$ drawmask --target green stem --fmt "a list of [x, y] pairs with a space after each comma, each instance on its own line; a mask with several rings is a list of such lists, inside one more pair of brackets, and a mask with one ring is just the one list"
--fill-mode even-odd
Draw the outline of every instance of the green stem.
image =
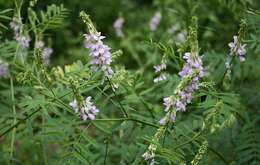
[[106, 147], [105, 152], [104, 163], [102, 164], [106, 165], [106, 162], [108, 154], [108, 139], [105, 140]]
[[[14, 119], [13, 122], [14, 125], [16, 122], [16, 111], [15, 102], [14, 93], [13, 80], [11, 76], [10, 78], [11, 94], [12, 106]], [[16, 129], [14, 128], [12, 133], [11, 144], [10, 158], [12, 159], [13, 155], [14, 147], [15, 137]]]
[[[128, 118], [127, 117], [129, 116], [125, 109], [121, 103], [120, 99], [119, 101], [117, 101], [124, 115], [124, 117]], [[114, 94], [114, 96], [116, 96], [116, 92], [114, 91], [114, 87], [113, 89], [112, 83], [108, 77], [106, 77], [112, 90]]]
[[15, 128], [23, 122], [30, 118], [32, 116], [39, 111], [40, 111], [40, 108], [36, 110], [24, 118], [18, 121], [14, 124], [1, 134], [0, 135], [0, 139], [2, 137], [9, 132]]
[[192, 137], [193, 138], [183, 143], [178, 145], [175, 147], [174, 148], [175, 150], [185, 145], [190, 143], [200, 136], [201, 136], [203, 131], [202, 131], [198, 133]]
[[[231, 68], [226, 68], [222, 77], [220, 80], [221, 80], [219, 83], [223, 84], [223, 82], [228, 70], [231, 69]], [[232, 64], [234, 60], [234, 56], [236, 55], [232, 55], [232, 57], [230, 61], [230, 65], [229, 63], [230, 67], [231, 67]]]
[[224, 155], [222, 155], [214, 149], [208, 146], [208, 149], [216, 155], [227, 165], [231, 164], [222, 156]]
[[[110, 121], [115, 121], [113, 122], [122, 121], [132, 121], [146, 125], [156, 128], [159, 128], [159, 126], [154, 124], [147, 121], [142, 120], [129, 117], [127, 118], [116, 118], [100, 119], [96, 119], [91, 122], [95, 122]], [[78, 123], [76, 124], [85, 124], [90, 122], [88, 121], [82, 121]]]

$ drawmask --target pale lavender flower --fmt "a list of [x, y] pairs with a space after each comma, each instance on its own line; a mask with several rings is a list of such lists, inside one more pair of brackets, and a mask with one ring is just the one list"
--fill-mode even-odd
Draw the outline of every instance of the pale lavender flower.
[[[170, 113], [169, 116], [170, 114], [170, 119], [173, 123], [174, 122], [176, 121], [176, 112], [173, 111], [168, 113]], [[159, 124], [161, 125], [165, 125], [167, 121], [168, 116], [163, 117], [161, 120], [160, 118]]]
[[161, 63], [160, 65], [155, 65], [154, 67], [155, 73], [159, 73], [159, 76], [155, 78], [154, 77], [154, 81], [153, 79], [154, 83], [157, 83], [161, 81], [167, 80], [167, 78], [166, 74], [165, 74], [161, 72], [167, 68], [165, 67], [167, 67], [165, 63]]
[[73, 100], [69, 105], [74, 109], [75, 113], [79, 113], [82, 120], [95, 120], [96, 118], [96, 116], [99, 111], [99, 109], [97, 109], [95, 105], [94, 106], [92, 102], [91, 101], [91, 96], [89, 96], [83, 101], [82, 105], [79, 105], [76, 99]]
[[164, 117], [160, 119], [159, 122], [160, 125], [165, 125], [166, 123], [166, 118]]
[[154, 152], [156, 149], [154, 145], [150, 145], [148, 148], [147, 152], [145, 152], [142, 156], [144, 159], [145, 160], [150, 164], [148, 165], [155, 165], [155, 158], [154, 160], [155, 154]]
[[85, 47], [89, 49], [90, 51], [90, 55], [91, 59], [90, 64], [92, 65], [92, 69], [96, 71], [96, 70], [100, 69], [104, 71], [107, 76], [111, 76], [113, 73], [113, 71], [110, 65], [112, 61], [112, 55], [110, 51], [110, 47], [109, 47], [102, 42], [102, 39], [106, 38], [103, 35], [102, 37], [100, 32], [99, 32], [95, 34], [84, 34], [85, 38]]
[[163, 105], [165, 106], [165, 111], [167, 112], [171, 107], [172, 106], [174, 105], [174, 101], [172, 97], [166, 97], [162, 100], [164, 101]]
[[241, 62], [245, 61], [246, 50], [245, 46], [246, 48], [246, 44], [241, 44], [241, 42], [239, 41], [237, 36], [235, 36], [233, 37], [234, 41], [229, 43], [228, 45], [230, 48], [230, 55], [234, 55], [238, 56]]
[[190, 55], [192, 54], [190, 53], [189, 52], [184, 54], [183, 59], [187, 60], [186, 61], [185, 65], [183, 67], [182, 71], [179, 72], [179, 74], [182, 78], [186, 76], [191, 74], [194, 70], [195, 69], [197, 69], [199, 72], [199, 76], [202, 77], [204, 76], [204, 70], [202, 65], [202, 61], [200, 57]]
[[113, 26], [115, 30], [117, 37], [122, 38], [124, 37], [124, 34], [122, 30], [124, 22], [124, 19], [121, 17], [120, 17], [114, 22]]
[[22, 24], [19, 20], [18, 18], [14, 17], [13, 18], [12, 22], [10, 22], [10, 26], [13, 31], [14, 31], [16, 37], [17, 36], [20, 34], [20, 33], [22, 29]]
[[169, 34], [173, 34], [178, 31], [180, 30], [180, 25], [178, 24], [174, 24], [176, 25], [172, 25], [167, 31]]
[[41, 41], [36, 41], [35, 46], [36, 49], [40, 49], [44, 47], [44, 45], [45, 45], [43, 41], [39, 40]]
[[[202, 65], [202, 61], [200, 56], [194, 56], [193, 57], [191, 53], [185, 53], [183, 57], [183, 60], [184, 58], [186, 62], [184, 65], [182, 69], [179, 73], [180, 77], [183, 79], [187, 77], [191, 77], [189, 84], [181, 89], [183, 90], [177, 92], [175, 97], [172, 96], [164, 98], [163, 102], [164, 100], [165, 111], [169, 111], [170, 108], [174, 107], [174, 111], [170, 112], [170, 117], [173, 122], [175, 122], [176, 118], [176, 113], [174, 112], [182, 111], [186, 111], [186, 105], [190, 103], [192, 99], [192, 93], [196, 90], [197, 90], [199, 86], [199, 82], [200, 78], [204, 76], [205, 72], [203, 67]], [[160, 124], [164, 125], [166, 121], [166, 116], [159, 121]], [[196, 70], [199, 73], [195, 76], [193, 76], [193, 75]]]
[[41, 54], [44, 64], [48, 65], [50, 62], [50, 57], [53, 52], [53, 49], [48, 47], [44, 47], [45, 45], [45, 43], [43, 41], [39, 40], [40, 41], [36, 41], [35, 46], [36, 49], [40, 49], [42, 50]]
[[151, 19], [149, 24], [151, 32], [152, 31], [156, 31], [157, 28], [160, 23], [162, 17], [161, 12], [157, 11], [153, 17]]
[[165, 74], [160, 74], [158, 77], [154, 78], [153, 82], [154, 80], [154, 83], [157, 83], [161, 81], [167, 80], [167, 78]]
[[42, 58], [45, 64], [48, 65], [50, 62], [50, 57], [53, 52], [53, 50], [54, 49], [50, 48], [47, 47], [43, 49], [42, 52]]
[[187, 33], [184, 31], [180, 32], [179, 32], [176, 37], [176, 42], [179, 43], [183, 43], [187, 37]]
[[171, 112], [171, 116], [170, 117], [173, 122], [177, 121], [176, 120], [176, 113], [175, 112]]
[[176, 111], [185, 111], [186, 109], [186, 105], [185, 104], [187, 103], [182, 100], [178, 100], [178, 102], [177, 100], [175, 105], [176, 107]]
[[21, 21], [18, 18], [14, 17], [12, 21], [11, 23], [10, 21], [10, 26], [11, 28], [14, 32], [14, 37], [15, 39], [22, 48], [24, 48], [24, 49], [29, 47], [29, 43], [31, 40], [32, 39], [28, 36], [24, 35], [22, 35], [22, 29], [23, 25]]
[[16, 40], [21, 47], [24, 48], [24, 49], [29, 47], [29, 43], [31, 40], [32, 39], [28, 36], [19, 36], [15, 38], [17, 39]]
[[9, 72], [9, 68], [7, 63], [4, 63], [0, 61], [0, 78], [4, 78], [7, 77], [7, 76]]
[[143, 158], [146, 160], [148, 160], [154, 157], [154, 154], [151, 154], [147, 152], [146, 151], [143, 155]]
[[155, 73], [157, 73], [161, 71], [166, 69], [166, 65], [167, 64], [163, 63], [159, 65], [155, 65], [154, 67], [155, 71]]
[[73, 101], [68, 104], [74, 109], [75, 113], [78, 113], [79, 110], [77, 101], [76, 100], [75, 98]]
[[177, 25], [173, 25], [166, 31], [170, 34], [174, 36], [173, 37], [174, 41], [178, 44], [182, 43], [186, 40], [187, 36], [187, 32], [181, 28], [180, 24], [175, 24]]

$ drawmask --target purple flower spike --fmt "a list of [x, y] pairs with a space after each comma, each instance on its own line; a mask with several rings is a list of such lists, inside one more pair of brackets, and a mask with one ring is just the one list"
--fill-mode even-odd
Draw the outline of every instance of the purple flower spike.
[[[173, 122], [175, 122], [176, 118], [176, 111], [182, 111], [180, 112], [186, 111], [186, 106], [191, 102], [192, 98], [192, 93], [199, 88], [199, 82], [200, 78], [204, 76], [205, 72], [203, 67], [202, 65], [202, 61], [200, 56], [191, 56], [193, 55], [189, 52], [184, 54], [183, 58], [186, 62], [183, 67], [179, 74], [183, 81], [184, 78], [191, 77], [191, 79], [188, 84], [184, 87], [182, 87], [181, 91], [177, 91], [177, 92], [176, 96], [172, 96], [164, 98], [164, 101], [165, 111], [169, 111], [173, 106], [174, 110], [175, 111], [170, 112], [170, 117]], [[166, 120], [165, 118], [164, 118], [160, 120], [160, 124], [165, 124]], [[194, 76], [195, 71], [200, 73]]]
[[112, 55], [110, 51], [110, 47], [109, 47], [102, 42], [102, 39], [106, 38], [103, 35], [102, 37], [100, 32], [99, 32], [95, 34], [85, 34], [85, 47], [90, 50], [90, 55], [91, 59], [90, 64], [92, 65], [92, 69], [95, 71], [99, 70], [97, 69], [102, 69], [105, 73], [107, 76], [111, 76], [113, 74], [113, 70], [111, 69], [110, 65], [112, 61]]
[[152, 18], [151, 18], [150, 22], [149, 26], [150, 24], [150, 30], [152, 31], [156, 31], [157, 28], [160, 23], [162, 16], [160, 12], [158, 10]]

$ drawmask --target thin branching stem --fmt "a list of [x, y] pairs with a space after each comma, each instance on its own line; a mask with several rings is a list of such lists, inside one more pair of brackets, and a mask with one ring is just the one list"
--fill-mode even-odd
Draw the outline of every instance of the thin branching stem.
[[[14, 91], [13, 80], [11, 76], [10, 78], [11, 94], [12, 106], [14, 119], [13, 120], [13, 124], [15, 124], [17, 120], [16, 119], [16, 111], [15, 102]], [[10, 157], [11, 158], [13, 157], [14, 147], [15, 137], [16, 129], [14, 128], [12, 132], [11, 144]]]
[[[117, 101], [124, 115], [124, 117], [128, 118], [127, 117], [129, 116], [127, 112], [122, 104], [120, 100]], [[112, 84], [112, 83], [108, 77], [106, 77], [112, 90], [114, 94], [115, 97], [116, 95], [116, 93]]]

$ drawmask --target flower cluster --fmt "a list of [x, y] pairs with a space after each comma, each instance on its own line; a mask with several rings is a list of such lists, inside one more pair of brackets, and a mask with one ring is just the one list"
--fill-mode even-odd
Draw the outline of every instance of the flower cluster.
[[238, 56], [241, 62], [245, 61], [246, 49], [245, 50], [246, 44], [241, 44], [241, 42], [239, 41], [237, 36], [235, 36], [233, 37], [234, 41], [229, 43], [228, 45], [230, 48], [230, 55], [234, 55]]
[[21, 31], [22, 27], [22, 24], [17, 17], [13, 17], [13, 19], [10, 23], [10, 26], [11, 28], [14, 32], [15, 36], [18, 36]]
[[111, 76], [113, 74], [113, 70], [111, 69], [110, 65], [112, 61], [112, 55], [110, 51], [110, 47], [109, 47], [102, 42], [102, 39], [106, 38], [103, 35], [102, 37], [100, 32], [98, 32], [94, 34], [84, 34], [85, 38], [85, 47], [90, 50], [90, 54], [91, 60], [90, 62], [94, 71], [96, 71], [99, 69], [103, 70], [107, 76]]
[[161, 65], [156, 65], [154, 66], [155, 72], [155, 73], [159, 73], [159, 76], [155, 78], [154, 78], [153, 82], [154, 80], [154, 83], [158, 83], [159, 82], [167, 79], [166, 75], [163, 73], [161, 72], [166, 69], [166, 64], [164, 63], [159, 64]]
[[198, 70], [199, 73], [197, 77], [194, 78], [197, 82], [199, 78], [204, 76], [205, 73], [202, 65], [202, 61], [201, 57], [197, 56], [193, 56], [190, 52], [184, 54], [183, 58], [186, 62], [182, 69], [179, 73], [179, 76], [180, 74], [181, 78], [184, 78], [186, 76], [190, 75], [195, 71], [193, 70]]
[[157, 144], [162, 136], [165, 132], [166, 131], [165, 127], [159, 127], [157, 130], [157, 131], [152, 140], [152, 142], [148, 147], [148, 148], [144, 154], [142, 156], [149, 164], [150, 165], [154, 165], [158, 163], [155, 160], [155, 153], [157, 149]]
[[25, 49], [29, 47], [29, 43], [31, 40], [32, 39], [28, 36], [19, 36], [17, 37], [16, 38], [17, 43], [18, 42], [21, 47]]
[[177, 25], [172, 25], [167, 31], [169, 34], [174, 35], [174, 39], [176, 43], [183, 43], [187, 37], [187, 32], [184, 30], [182, 30], [180, 24], [175, 24]]
[[150, 26], [150, 30], [152, 31], [156, 31], [157, 28], [160, 22], [162, 17], [161, 12], [157, 11], [153, 17], [151, 19], [149, 24]]
[[35, 46], [36, 49], [42, 49], [44, 46], [45, 45], [43, 41], [39, 40], [41, 41], [36, 41]]
[[7, 77], [7, 76], [9, 72], [8, 64], [0, 61], [0, 78], [4, 78]]
[[179, 32], [176, 37], [175, 39], [177, 43], [183, 43], [187, 37], [187, 32], [183, 30], [184, 31]]
[[167, 32], [170, 34], [173, 34], [181, 29], [180, 25], [179, 24], [175, 24], [173, 25], [169, 28], [168, 28]]
[[44, 64], [48, 65], [50, 62], [50, 57], [53, 52], [53, 49], [48, 47], [44, 47], [44, 45], [45, 45], [43, 41], [37, 41], [35, 44], [35, 48], [40, 49], [42, 49], [42, 52], [41, 53]]
[[117, 37], [122, 38], [124, 37], [124, 34], [122, 30], [124, 22], [124, 19], [121, 17], [120, 17], [114, 22], [113, 26], [115, 30]]
[[154, 165], [158, 162], [155, 161], [155, 153], [157, 149], [157, 144], [159, 141], [161, 137], [164, 133], [165, 132], [165, 128], [163, 127], [161, 127], [157, 129], [157, 131], [152, 140], [153, 141], [149, 146], [147, 150], [142, 156], [149, 164], [150, 165]]
[[154, 165], [155, 163], [155, 158], [154, 160], [155, 155], [156, 147], [154, 144], [150, 144], [152, 145], [149, 145], [148, 150], [141, 156], [145, 159], [144, 160], [149, 162], [149, 165]]
[[32, 39], [28, 36], [24, 35], [22, 35], [22, 29], [23, 25], [22, 24], [19, 20], [18, 18], [14, 17], [11, 23], [10, 24], [11, 29], [13, 29], [14, 33], [14, 37], [15, 39], [22, 48], [24, 48], [24, 49], [29, 47], [29, 43], [31, 40]]
[[96, 116], [99, 111], [99, 109], [97, 109], [95, 105], [94, 106], [92, 102], [91, 101], [91, 96], [88, 96], [83, 103], [82, 102], [80, 106], [76, 99], [73, 100], [69, 105], [74, 109], [75, 113], [79, 113], [82, 120], [86, 120], [90, 119], [91, 120], [95, 120], [96, 118]]
[[47, 47], [43, 49], [42, 53], [42, 57], [45, 64], [48, 65], [50, 62], [50, 57], [53, 52], [53, 50], [54, 49], [50, 48]]
[[[174, 111], [172, 111], [168, 114], [171, 116], [166, 116], [160, 120], [160, 124], [164, 125], [169, 117], [174, 123], [176, 119], [176, 112], [181, 111], [185, 111], [186, 109], [186, 105], [191, 102], [192, 98], [192, 93], [196, 90], [197, 90], [199, 86], [199, 82], [200, 78], [204, 76], [204, 69], [202, 65], [202, 61], [200, 56], [194, 56], [190, 53], [185, 53], [184, 57], [183, 57], [186, 61], [186, 62], [179, 74], [183, 81], [187, 79], [191, 79], [184, 85], [180, 87], [182, 88], [178, 90], [177, 89], [176, 96], [172, 96], [164, 98], [164, 102], [165, 110], [167, 113], [169, 111], [171, 107], [174, 107]], [[193, 73], [198, 73], [196, 74]]]

